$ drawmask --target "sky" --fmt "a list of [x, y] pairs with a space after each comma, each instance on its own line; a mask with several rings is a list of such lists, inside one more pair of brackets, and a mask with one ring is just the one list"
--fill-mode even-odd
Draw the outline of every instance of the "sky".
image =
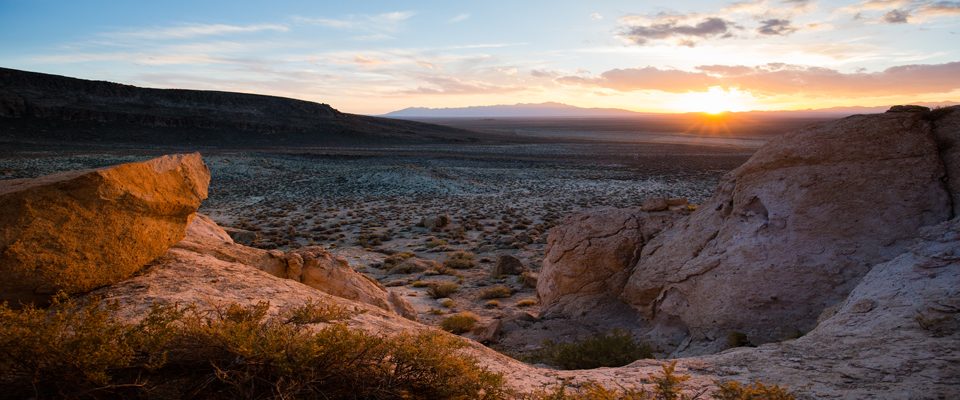
[[380, 1], [95, 1], [0, 0], [0, 66], [149, 87], [221, 90], [275, 95], [327, 103], [346, 113], [379, 114], [408, 107], [453, 107], [500, 104], [558, 102], [584, 107], [608, 107], [651, 112], [730, 111], [825, 108], [960, 100], [960, 1], [905, 0], [818, 1], [814, 0], [674, 1]]

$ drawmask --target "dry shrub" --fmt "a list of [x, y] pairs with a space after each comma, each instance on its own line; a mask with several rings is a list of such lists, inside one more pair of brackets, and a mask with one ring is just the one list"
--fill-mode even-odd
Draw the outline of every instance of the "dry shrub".
[[[156, 306], [139, 324], [127, 324], [112, 318], [118, 306], [94, 301], [81, 305], [59, 298], [49, 310], [26, 306], [19, 311], [0, 304], [0, 384], [9, 398], [191, 398], [214, 399], [334, 398], [385, 399], [418, 398], [503, 398], [502, 377], [478, 366], [476, 360], [457, 351], [464, 345], [459, 339], [437, 332], [381, 337], [331, 322], [350, 315], [338, 307], [312, 303], [271, 318], [267, 302], [248, 307], [233, 305], [206, 313], [194, 307]], [[307, 327], [320, 321], [328, 324], [320, 327]]]
[[455, 269], [468, 269], [476, 267], [475, 254], [471, 252], [461, 251], [457, 251], [452, 253], [448, 254], [447, 259], [443, 262], [444, 267]]
[[480, 294], [480, 299], [485, 299], [508, 298], [513, 294], [512, 289], [506, 286], [501, 285], [497, 285], [484, 289]]
[[448, 297], [459, 290], [460, 287], [459, 284], [452, 282], [433, 282], [428, 285], [427, 293], [434, 299], [438, 299]]
[[619, 367], [644, 358], [653, 358], [652, 349], [646, 344], [637, 342], [630, 333], [615, 328], [609, 333], [596, 335], [582, 340], [568, 343], [555, 343], [551, 341], [545, 342], [542, 348], [531, 356], [531, 361], [544, 363], [564, 369], [589, 369], [601, 367]]
[[462, 334], [471, 331], [475, 326], [479, 319], [476, 315], [470, 312], [461, 312], [450, 316], [441, 321], [441, 328], [449, 332], [456, 334]]

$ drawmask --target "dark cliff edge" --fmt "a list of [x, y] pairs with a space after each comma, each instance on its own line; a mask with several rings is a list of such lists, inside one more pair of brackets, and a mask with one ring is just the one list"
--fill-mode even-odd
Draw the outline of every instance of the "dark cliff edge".
[[178, 89], [153, 89], [102, 81], [85, 80], [55, 75], [0, 68], [0, 143], [14, 143], [102, 145], [109, 144], [238, 147], [369, 145], [433, 143], [470, 143], [504, 139], [460, 129], [425, 123], [343, 113], [326, 104], [272, 96], [227, 92]]

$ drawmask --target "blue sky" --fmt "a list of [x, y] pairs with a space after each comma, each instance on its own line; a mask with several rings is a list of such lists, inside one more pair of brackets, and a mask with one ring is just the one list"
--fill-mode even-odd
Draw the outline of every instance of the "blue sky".
[[640, 2], [636, 1], [561, 1], [407, 2], [82, 1], [0, 0], [0, 66], [146, 86], [226, 90], [279, 95], [328, 103], [346, 112], [377, 114], [411, 106], [440, 107], [554, 101], [589, 107], [615, 107], [645, 111], [675, 111], [815, 108], [848, 105], [880, 105], [904, 102], [960, 100], [960, 1], [895, 0], [828, 1], [782, 0]]

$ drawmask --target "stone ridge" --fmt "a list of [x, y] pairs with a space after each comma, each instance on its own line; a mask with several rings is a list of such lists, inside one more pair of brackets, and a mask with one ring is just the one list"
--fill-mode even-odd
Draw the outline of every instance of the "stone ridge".
[[54, 75], [0, 68], [0, 141], [29, 142], [78, 142], [86, 144], [118, 143], [157, 144], [184, 146], [200, 144], [224, 147], [353, 144], [414, 141], [457, 142], [479, 140], [479, 134], [459, 129], [424, 123], [341, 113], [329, 105], [281, 97], [231, 92], [176, 89], [153, 89], [102, 81], [92, 81]]

